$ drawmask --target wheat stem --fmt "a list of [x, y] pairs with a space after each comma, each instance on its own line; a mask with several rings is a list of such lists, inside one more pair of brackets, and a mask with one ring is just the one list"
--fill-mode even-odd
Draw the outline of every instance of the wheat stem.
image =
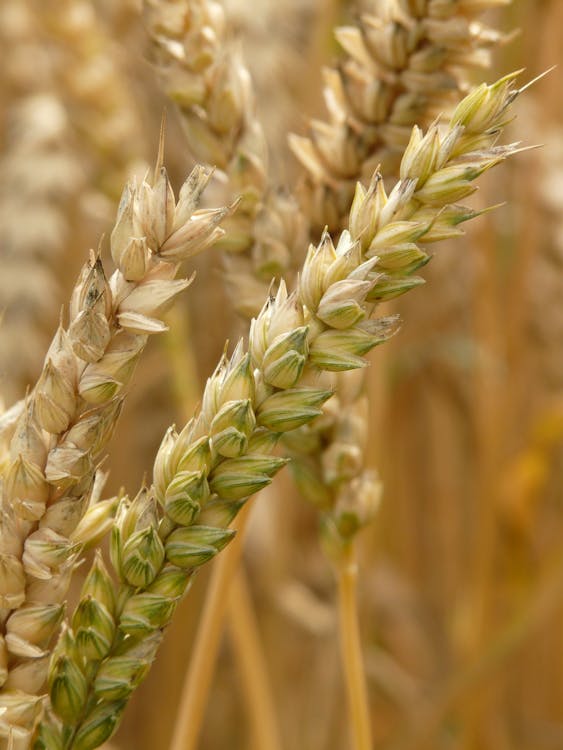
[[342, 666], [344, 671], [354, 750], [372, 750], [372, 736], [366, 680], [364, 672], [360, 631], [358, 619], [357, 594], [358, 567], [356, 559], [355, 541], [351, 541], [344, 550], [336, 565], [336, 573], [338, 584], [338, 598], [339, 632]]
[[272, 692], [256, 617], [253, 606], [248, 582], [243, 566], [240, 566], [233, 579], [230, 588], [228, 628], [232, 641], [242, 682], [248, 717], [252, 729], [253, 747], [257, 750], [281, 750], [282, 746]]
[[242, 554], [244, 533], [250, 516], [251, 503], [247, 503], [239, 513], [231, 528], [237, 531], [237, 535], [221, 557], [217, 560], [212, 573], [204, 608], [193, 648], [193, 655], [182, 689], [177, 714], [177, 719], [171, 743], [170, 750], [195, 750], [200, 734], [210, 687], [216, 662], [218, 649], [223, 629], [224, 617], [228, 605], [230, 589]]

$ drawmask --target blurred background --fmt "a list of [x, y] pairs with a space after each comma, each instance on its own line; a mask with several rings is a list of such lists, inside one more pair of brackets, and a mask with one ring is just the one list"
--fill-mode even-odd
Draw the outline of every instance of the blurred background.
[[[385, 487], [379, 517], [361, 541], [360, 611], [376, 747], [387, 750], [562, 750], [563, 746], [563, 76], [559, 67], [520, 98], [508, 138], [543, 147], [521, 154], [486, 177], [473, 205], [507, 204], [470, 225], [465, 238], [440, 247], [424, 274], [429, 283], [392, 307], [404, 317], [401, 333], [371, 356], [369, 464], [378, 469]], [[136, 0], [2, 0], [0, 7], [0, 305], [0, 392], [7, 407], [22, 396], [38, 375], [46, 348], [85, 254], [111, 227], [123, 182], [154, 160], [165, 101], [148, 61], [148, 44]], [[316, 514], [298, 497], [285, 471], [256, 503], [246, 544], [245, 562], [285, 750], [342, 750], [348, 747], [345, 701], [338, 657], [333, 575], [318, 546]], [[170, 317], [172, 334], [148, 347], [111, 448], [109, 492], [124, 486], [134, 494], [169, 423], [182, 424], [197, 403], [201, 389], [233, 331], [233, 316], [224, 297], [219, 256], [211, 251], [196, 259], [197, 280]], [[340, 0], [227, 0], [224, 4], [252, 75], [272, 157], [271, 169], [277, 181], [292, 183], [299, 169], [286, 146], [287, 132], [305, 132], [307, 117], [322, 114], [321, 67], [339, 56], [332, 27], [353, 17], [353, 4]], [[111, 748], [153, 750], [166, 748], [210, 572], [205, 570], [180, 608], [149, 677], [135, 696]], [[522, 67], [524, 81], [563, 61], [563, 3], [559, 0], [515, 0], [488, 19], [508, 35], [486, 80]], [[204, 750], [260, 750], [252, 740], [252, 707], [245, 698], [236, 646], [227, 627], [200, 747]], [[174, 110], [168, 105], [166, 162], [177, 188], [192, 165]]]

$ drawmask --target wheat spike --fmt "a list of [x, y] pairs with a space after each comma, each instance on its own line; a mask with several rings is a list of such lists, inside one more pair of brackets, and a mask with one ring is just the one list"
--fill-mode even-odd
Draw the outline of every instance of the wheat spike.
[[83, 547], [96, 542], [112, 524], [116, 500], [98, 502], [103, 483], [99, 467], [122, 406], [126, 388], [149, 336], [167, 329], [159, 317], [177, 295], [189, 286], [191, 279], [175, 278], [181, 262], [213, 243], [222, 232], [218, 225], [229, 209], [196, 210], [198, 201], [211, 172], [197, 166], [186, 180], [176, 201], [164, 167], [158, 162], [154, 177], [126, 185], [111, 238], [111, 251], [117, 269], [108, 280], [100, 256], [92, 251], [71, 296], [68, 326], [62, 321], [49, 349], [40, 379], [24, 404], [17, 422], [11, 426], [10, 458], [3, 473], [0, 548], [2, 565], [0, 591], [5, 638], [2, 644], [8, 668], [3, 678], [0, 706], [12, 706], [0, 720], [0, 732], [5, 731], [22, 706], [28, 706], [25, 721], [15, 723], [29, 733], [40, 710], [51, 640], [61, 621], [68, 584]]
[[[337, 30], [337, 36], [349, 57], [338, 69], [327, 71], [325, 94], [332, 124], [316, 123], [315, 127], [323, 131], [327, 153], [340, 156], [348, 168], [356, 164], [351, 173], [363, 177], [377, 162], [388, 180], [403, 177], [419, 158], [432, 158], [432, 148], [417, 149], [422, 135], [419, 126], [452, 109], [469, 87], [467, 77], [471, 66], [488, 64], [491, 48], [501, 40], [501, 35], [475, 21], [477, 15], [499, 3], [440, 3], [424, 2], [364, 2], [357, 26]], [[337, 390], [338, 396], [328, 405], [323, 418], [290, 437], [293, 473], [303, 494], [323, 511], [323, 535], [327, 551], [334, 556], [373, 518], [381, 492], [381, 485], [375, 473], [365, 468], [366, 414], [365, 377], [342, 373]], [[316, 142], [313, 127], [311, 140], [306, 145], [324, 159], [325, 181], [310, 171], [304, 203], [313, 213], [314, 226], [320, 196], [327, 200], [320, 220], [334, 222], [331, 227], [349, 223], [353, 238], [360, 238], [364, 220], [357, 212], [358, 187], [353, 199], [350, 181], [342, 179], [342, 173]], [[397, 278], [388, 288], [386, 299], [392, 299], [423, 282], [414, 274]], [[366, 101], [369, 92], [374, 120], [356, 110]], [[299, 157], [304, 141], [292, 137], [291, 142]], [[447, 237], [456, 236], [454, 221], [447, 230]], [[300, 160], [307, 170], [312, 165], [305, 157]], [[431, 129], [426, 138], [435, 138]], [[400, 157], [406, 149], [407, 155], [401, 162]], [[336, 204], [340, 213], [331, 212]], [[378, 190], [373, 183], [369, 190]]]
[[71, 229], [70, 215], [76, 206], [75, 195], [81, 191], [85, 177], [69, 142], [72, 129], [57, 89], [52, 82], [52, 65], [41, 43], [40, 26], [31, 2], [21, 2], [5, 2], [0, 10], [0, 23], [2, 39], [5, 101], [5, 141], [0, 166], [0, 253], [2, 264], [0, 279], [0, 307], [2, 311], [0, 330], [0, 383], [6, 401], [21, 397], [27, 383], [36, 377], [52, 325], [56, 322], [58, 310], [54, 303], [60, 286], [49, 267], [61, 257], [67, 245]]
[[[498, 3], [364, 2], [358, 26], [337, 30], [337, 35], [349, 57], [339, 70], [327, 71], [326, 96], [332, 123], [316, 123], [305, 149], [326, 161], [322, 173], [311, 170], [309, 185], [313, 192], [305, 196], [305, 211], [314, 212], [319, 191], [333, 191], [328, 203], [337, 201], [340, 213], [323, 212], [321, 220], [334, 228], [346, 225], [353, 206], [353, 180], [373, 171], [375, 159], [382, 160], [387, 178], [397, 173], [399, 155], [407, 145], [413, 123], [429, 123], [441, 109], [451, 109], [467, 86], [466, 78], [469, 67], [489, 62], [489, 48], [499, 41], [500, 35], [476, 22], [478, 14]], [[278, 276], [285, 277], [298, 260], [298, 246], [304, 225], [291, 221], [295, 214], [294, 200], [288, 196], [284, 206], [280, 193], [274, 207], [267, 198], [261, 211], [256, 211], [257, 196], [264, 195], [267, 180], [262, 131], [255, 114], [250, 79], [239, 57], [218, 43], [226, 38], [223, 11], [210, 2], [145, 3], [147, 23], [156, 45], [156, 57], [168, 94], [178, 102], [186, 122], [188, 141], [197, 155], [217, 162], [228, 174], [232, 187], [248, 191], [230, 241], [226, 281], [237, 309], [248, 316], [255, 312], [266, 283]], [[311, 481], [326, 500], [334, 489], [341, 499], [331, 498], [329, 505], [348, 507], [350, 496], [364, 496], [363, 526], [374, 509], [380, 488], [372, 473], [364, 470], [362, 436], [354, 443], [348, 419], [354, 411], [358, 431], [362, 433], [363, 387], [353, 381], [346, 387], [344, 374], [341, 385], [348, 394], [345, 411], [336, 407], [318, 423], [320, 433], [313, 437], [315, 426], [307, 428], [308, 442], [300, 435], [308, 459], [294, 463], [302, 490], [311, 498]], [[387, 300], [422, 282], [418, 277], [394, 279], [385, 290]], [[303, 156], [303, 140], [292, 140], [305, 167], [311, 169], [311, 160]], [[354, 239], [361, 230], [362, 218], [354, 214], [350, 226]], [[332, 305], [335, 315], [341, 315], [339, 295], [324, 306]], [[356, 110], [370, 97], [371, 112]], [[292, 441], [293, 456], [299, 457], [299, 438]], [[231, 102], [229, 119], [218, 103]], [[410, 152], [416, 151], [419, 131], [415, 130]], [[199, 86], [197, 103], [190, 98]], [[255, 189], [251, 199], [248, 194], [250, 184]], [[338, 435], [348, 434], [344, 445]], [[343, 169], [348, 179], [342, 181]]]
[[36, 14], [43, 30], [48, 33], [50, 44], [57, 50], [51, 56], [54, 61], [53, 77], [76, 135], [83, 147], [82, 160], [89, 173], [89, 187], [114, 200], [118, 200], [122, 185], [147, 152], [145, 136], [140, 126], [141, 114], [125, 72], [123, 62], [104, 26], [98, 8], [85, 0], [65, 0], [61, 2], [45, 1], [36, 4]]
[[367, 180], [378, 164], [387, 176], [396, 173], [402, 152], [407, 145], [414, 124], [425, 127], [439, 114], [450, 109], [467, 90], [467, 71], [477, 66], [488, 66], [490, 47], [496, 45], [501, 36], [477, 20], [484, 10], [506, 2], [496, 0], [473, 2], [445, 2], [439, 0], [362, 0], [358, 24], [336, 29], [336, 38], [346, 54], [343, 62], [325, 72], [325, 99], [329, 115], [328, 121], [312, 120], [307, 137], [294, 135], [289, 139], [292, 150], [309, 175], [304, 200], [313, 224], [318, 229], [328, 224], [333, 230], [345, 227], [356, 181]]
[[228, 176], [230, 194], [240, 196], [239, 210], [225, 223], [226, 235], [217, 245], [227, 253], [225, 278], [234, 307], [246, 317], [257, 314], [273, 277], [290, 277], [307, 236], [307, 224], [290, 192], [275, 190], [268, 180], [267, 151], [262, 127], [256, 115], [254, 98], [250, 77], [239, 52], [228, 39], [225, 15], [220, 5], [210, 0], [175, 3], [145, 0], [144, 7], [146, 24], [153, 43], [153, 61], [167, 95], [177, 104], [189, 147], [195, 158], [220, 169]]

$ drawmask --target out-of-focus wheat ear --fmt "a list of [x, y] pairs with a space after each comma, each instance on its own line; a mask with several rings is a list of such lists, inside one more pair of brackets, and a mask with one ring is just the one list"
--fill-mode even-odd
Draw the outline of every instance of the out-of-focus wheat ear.
[[52, 61], [44, 47], [40, 22], [30, 2], [8, 0], [0, 10], [0, 44], [2, 48], [3, 87], [2, 98], [3, 151], [0, 157], [0, 256], [2, 264], [0, 279], [0, 308], [3, 314], [0, 329], [0, 367], [2, 390], [7, 404], [23, 395], [26, 385], [36, 377], [49, 336], [58, 314], [59, 282], [52, 270], [68, 246], [73, 218], [77, 208], [76, 196], [82, 191], [85, 175], [72, 142], [72, 127], [58, 89], [52, 80]]
[[196, 159], [218, 167], [228, 178], [228, 190], [231, 196], [240, 195], [239, 209], [224, 224], [225, 234], [216, 244], [226, 252], [226, 282], [234, 307], [246, 316], [257, 313], [273, 278], [290, 278], [306, 242], [308, 227], [295, 199], [286, 191], [275, 190], [268, 179], [267, 151], [262, 127], [257, 117], [252, 84], [240, 52], [228, 38], [224, 12], [219, 4], [210, 0], [184, 1], [172, 4], [144, 0], [144, 17], [152, 42], [152, 59], [166, 94], [177, 105], [189, 147]]
[[77, 138], [82, 146], [81, 157], [89, 176], [89, 195], [85, 196], [86, 203], [95, 191], [98, 197], [97, 204], [107, 205], [108, 214], [118, 198], [124, 182], [148, 157], [148, 146], [142, 117], [134, 97], [122, 56], [101, 17], [99, 7], [79, 0], [46, 1], [36, 6], [38, 20], [53, 51], [53, 77]]
[[62, 3], [9, 2], [3, 5], [1, 23], [6, 58], [4, 88], [7, 93], [7, 140], [0, 187], [0, 209], [4, 274], [0, 282], [0, 306], [7, 311], [0, 335], [0, 361], [7, 400], [20, 396], [26, 384], [36, 379], [40, 360], [57, 314], [60, 285], [52, 269], [70, 247], [71, 233], [101, 214], [110, 223], [115, 201], [131, 169], [146, 155], [138, 117], [121, 66], [92, 6], [79, 0], [66, 0]]

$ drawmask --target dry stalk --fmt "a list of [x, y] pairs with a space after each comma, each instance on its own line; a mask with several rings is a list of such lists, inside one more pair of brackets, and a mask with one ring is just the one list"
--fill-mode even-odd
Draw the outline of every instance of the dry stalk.
[[40, 712], [52, 640], [64, 615], [64, 601], [70, 578], [85, 544], [96, 544], [112, 525], [118, 499], [97, 502], [103, 483], [99, 467], [122, 406], [125, 390], [149, 336], [167, 329], [157, 317], [192, 280], [175, 277], [181, 262], [213, 243], [222, 231], [218, 225], [229, 209], [195, 210], [211, 172], [198, 166], [187, 179], [176, 201], [160, 158], [153, 179], [130, 184], [125, 188], [111, 239], [112, 256], [117, 268], [108, 281], [100, 257], [92, 252], [73, 291], [67, 328], [61, 323], [48, 352], [43, 371], [15, 426], [10, 445], [10, 460], [3, 473], [0, 536], [0, 599], [3, 628], [0, 706], [5, 710], [0, 719], [0, 737], [13, 738], [15, 748], [26, 747]]
[[241, 678], [246, 710], [252, 731], [253, 744], [256, 750], [282, 750], [282, 746], [276, 711], [276, 705], [270, 689], [267, 665], [261, 646], [261, 635], [251, 598], [250, 586], [243, 568], [238, 567], [230, 590], [229, 613], [229, 631]]
[[369, 705], [361, 642], [360, 628], [358, 620], [357, 591], [358, 566], [355, 557], [353, 545], [349, 545], [345, 553], [341, 553], [337, 569], [340, 639], [342, 654], [341, 661], [345, 674], [346, 687], [350, 709], [353, 746], [357, 750], [372, 750], [373, 746]]
[[99, 556], [86, 582], [81, 600], [54, 653], [49, 676], [51, 711], [40, 727], [36, 748], [87, 750], [98, 746], [113, 734], [132, 691], [144, 678], [180, 597], [184, 594], [195, 571], [228, 544], [234, 534], [229, 525], [249, 496], [266, 486], [287, 461], [271, 455], [279, 436], [315, 419], [332, 392], [322, 387], [318, 373], [358, 369], [365, 365], [364, 355], [396, 330], [395, 318], [370, 319], [377, 302], [402, 283], [406, 292], [411, 275], [429, 257], [421, 246], [457, 234], [457, 225], [476, 214], [454, 202], [474, 192], [473, 180], [517, 150], [514, 145], [494, 145], [508, 116], [507, 109], [518, 93], [510, 75], [491, 86], [480, 86], [457, 107], [447, 128], [432, 127], [425, 136], [416, 128], [402, 161], [399, 182], [388, 196], [378, 173], [367, 190], [358, 186], [349, 226], [359, 240], [344, 232], [336, 248], [326, 233], [317, 247], [310, 246], [296, 291], [289, 295], [283, 282], [276, 296], [269, 299], [250, 327], [247, 352], [240, 342], [229, 360], [224, 356], [205, 388], [201, 408], [179, 434], [172, 427], [165, 436], [155, 461], [152, 487], [142, 489], [133, 501], [121, 500], [112, 537], [112, 562], [120, 581], [116, 591]]
[[186, 750], [196, 746], [198, 741], [215, 667], [217, 648], [222, 634], [224, 618], [228, 608], [233, 582], [239, 568], [243, 551], [243, 542], [252, 506], [251, 502], [247, 502], [229, 527], [237, 533], [234, 540], [224, 551], [213, 571], [199, 625], [189, 666], [183, 685], [179, 701], [180, 711], [178, 712], [171, 743], [171, 750]]

